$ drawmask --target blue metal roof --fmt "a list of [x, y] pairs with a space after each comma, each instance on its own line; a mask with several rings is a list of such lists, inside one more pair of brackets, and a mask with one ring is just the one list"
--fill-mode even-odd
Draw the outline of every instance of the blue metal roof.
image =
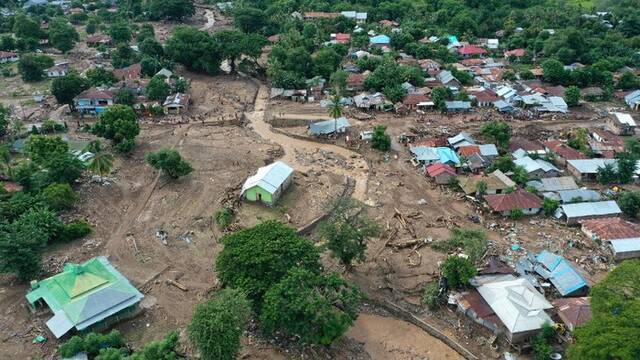
[[390, 44], [390, 37], [386, 35], [381, 34], [370, 38], [370, 43], [373, 44]]
[[410, 150], [418, 161], [434, 162], [435, 161], [444, 163], [449, 164], [460, 165], [460, 160], [456, 153], [452, 149], [445, 147], [424, 147], [421, 146], [417, 147], [412, 147]]
[[589, 287], [588, 283], [576, 269], [563, 257], [552, 253], [546, 250], [544, 250], [536, 256], [536, 260], [541, 264], [535, 265], [535, 271], [542, 276], [550, 280], [562, 296], [567, 296], [585, 287]]

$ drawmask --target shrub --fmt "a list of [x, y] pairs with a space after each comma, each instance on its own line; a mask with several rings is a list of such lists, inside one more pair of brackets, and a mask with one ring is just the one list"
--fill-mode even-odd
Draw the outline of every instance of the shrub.
[[422, 303], [428, 306], [428, 308], [433, 310], [438, 308], [442, 301], [440, 294], [440, 287], [438, 282], [433, 282], [429, 283], [425, 286], [424, 293], [422, 299]]
[[91, 225], [87, 221], [83, 220], [77, 220], [72, 222], [65, 226], [60, 237], [61, 241], [67, 242], [82, 238], [91, 234], [93, 230]]
[[233, 214], [232, 209], [228, 208], [223, 208], [216, 211], [216, 212], [214, 216], [216, 222], [220, 229], [224, 230], [230, 225], [233, 218]]
[[511, 211], [510, 215], [509, 215], [512, 220], [516, 220], [521, 219], [524, 215], [524, 213], [522, 209], [515, 209]]
[[470, 260], [456, 256], [449, 256], [445, 261], [442, 267], [443, 276], [448, 280], [448, 285], [452, 288], [464, 288], [468, 286], [469, 280], [475, 276], [477, 271], [474, 265]]
[[69, 184], [63, 183], [55, 183], [48, 186], [43, 190], [42, 195], [44, 202], [52, 209], [57, 211], [71, 208], [78, 198], [77, 196], [71, 188]]

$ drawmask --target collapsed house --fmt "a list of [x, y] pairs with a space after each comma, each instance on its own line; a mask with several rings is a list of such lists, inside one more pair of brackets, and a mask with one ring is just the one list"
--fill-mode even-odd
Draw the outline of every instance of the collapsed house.
[[46, 306], [53, 312], [54, 316], [45, 323], [56, 338], [60, 338], [73, 329], [83, 332], [103, 329], [121, 320], [137, 314], [139, 303], [144, 297], [103, 255], [89, 260], [82, 264], [65, 263], [63, 272], [43, 280], [31, 282], [31, 290], [25, 297], [32, 308], [36, 309]]

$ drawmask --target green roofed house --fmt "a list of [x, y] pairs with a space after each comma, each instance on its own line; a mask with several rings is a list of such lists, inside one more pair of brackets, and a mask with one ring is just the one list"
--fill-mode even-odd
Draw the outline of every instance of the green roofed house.
[[282, 161], [277, 161], [267, 166], [259, 168], [256, 174], [248, 178], [242, 187], [241, 196], [250, 201], [259, 201], [269, 205], [273, 205], [281, 195], [284, 190], [291, 184], [293, 177], [293, 169]]
[[26, 296], [30, 305], [35, 309], [46, 305], [55, 315], [45, 323], [56, 338], [60, 338], [74, 328], [80, 332], [102, 329], [120, 320], [135, 315], [138, 309], [138, 305], [144, 295], [137, 290], [103, 255], [89, 260], [82, 264], [65, 263], [63, 272], [41, 281], [32, 281], [31, 290]]

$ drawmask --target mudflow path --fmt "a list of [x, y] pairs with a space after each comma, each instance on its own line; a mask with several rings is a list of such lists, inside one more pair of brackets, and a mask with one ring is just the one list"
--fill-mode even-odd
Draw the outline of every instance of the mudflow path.
[[362, 155], [342, 147], [330, 144], [326, 144], [302, 140], [290, 137], [280, 133], [275, 132], [271, 129], [271, 125], [266, 122], [265, 115], [269, 90], [265, 85], [261, 84], [259, 88], [254, 107], [254, 111], [246, 113], [247, 118], [250, 123], [250, 128], [263, 138], [271, 141], [280, 145], [284, 152], [283, 161], [292, 165], [297, 170], [306, 172], [320, 170], [320, 165], [304, 163], [296, 156], [296, 152], [307, 152], [312, 153], [320, 151], [330, 152], [345, 158], [346, 162], [354, 168], [347, 169], [334, 165], [323, 164], [323, 168], [331, 172], [355, 179], [355, 186], [353, 197], [363, 203], [366, 199], [367, 182], [369, 167]]

